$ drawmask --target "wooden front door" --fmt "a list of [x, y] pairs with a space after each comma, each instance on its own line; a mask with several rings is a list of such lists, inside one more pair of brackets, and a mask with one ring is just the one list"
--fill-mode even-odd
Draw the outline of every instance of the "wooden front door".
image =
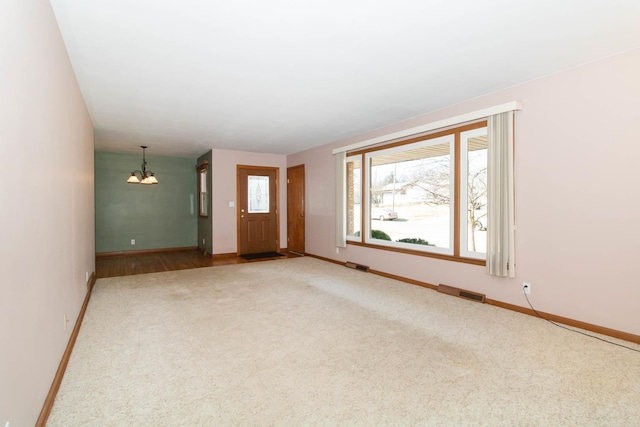
[[288, 244], [288, 250], [294, 252], [301, 254], [305, 254], [305, 172], [304, 165], [287, 168], [287, 222]]
[[238, 206], [237, 213], [238, 235], [238, 255], [268, 252], [278, 252], [279, 248], [278, 181], [279, 169], [271, 167], [247, 166], [237, 165], [237, 194]]

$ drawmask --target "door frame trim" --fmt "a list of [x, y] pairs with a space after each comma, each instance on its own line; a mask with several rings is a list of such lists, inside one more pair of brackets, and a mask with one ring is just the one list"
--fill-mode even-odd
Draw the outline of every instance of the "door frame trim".
[[236, 167], [236, 246], [236, 252], [238, 256], [240, 255], [241, 239], [241, 232], [240, 209], [239, 210], [241, 193], [240, 186], [240, 169], [263, 171], [275, 171], [275, 181], [276, 193], [275, 195], [276, 199], [275, 203], [276, 207], [276, 252], [281, 253], [280, 242], [280, 168], [278, 167], [247, 165], [243, 165], [237, 164]]
[[[287, 250], [291, 251], [290, 250], [290, 231], [289, 214], [290, 216], [289, 207], [289, 183], [289, 174], [290, 170], [297, 169], [301, 169], [303, 178], [303, 186], [302, 191], [303, 193], [302, 208], [304, 216], [305, 228], [303, 228], [304, 248], [305, 246], [302, 256], [306, 250], [306, 176], [305, 165], [306, 164], [302, 163], [294, 166], [287, 167], [287, 173], [286, 177], [287, 181], [287, 243]], [[300, 253], [298, 252], [292, 252], [295, 253]]]

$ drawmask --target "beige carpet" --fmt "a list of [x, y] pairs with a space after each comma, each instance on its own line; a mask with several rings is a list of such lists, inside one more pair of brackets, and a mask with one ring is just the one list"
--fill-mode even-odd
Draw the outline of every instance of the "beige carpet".
[[52, 426], [297, 426], [302, 425], [565, 426], [640, 426], [640, 354], [554, 327], [540, 319], [457, 298], [307, 257], [98, 280], [48, 424]]

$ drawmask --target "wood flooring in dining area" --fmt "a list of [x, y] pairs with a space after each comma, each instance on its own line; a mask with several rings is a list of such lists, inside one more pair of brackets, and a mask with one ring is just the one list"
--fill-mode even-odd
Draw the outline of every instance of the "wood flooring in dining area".
[[233, 254], [209, 255], [197, 250], [178, 250], [174, 251], [168, 251], [100, 256], [96, 256], [96, 278], [104, 278], [148, 273], [179, 270], [215, 266], [291, 258], [300, 256], [285, 250], [281, 252], [284, 256], [273, 258], [266, 258], [248, 261]]

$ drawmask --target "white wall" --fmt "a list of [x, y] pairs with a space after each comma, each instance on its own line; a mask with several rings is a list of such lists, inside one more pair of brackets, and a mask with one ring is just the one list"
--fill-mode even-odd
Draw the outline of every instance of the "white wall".
[[[286, 217], [287, 213], [286, 196], [286, 156], [280, 155], [228, 150], [212, 149], [212, 158], [213, 188], [212, 192], [213, 230], [212, 234], [213, 254], [235, 253], [237, 249], [237, 202], [236, 197], [237, 165], [245, 165], [275, 167], [279, 167], [280, 195], [279, 201], [280, 227], [280, 244], [283, 248], [287, 247], [287, 228]], [[229, 207], [229, 202], [234, 202], [236, 207]]]
[[[0, 7], [0, 225], [0, 367], [0, 425], [29, 426], [35, 423], [50, 387], [86, 293], [85, 274], [94, 272], [93, 128], [69, 61], [49, 2], [45, 0], [4, 1]], [[66, 313], [71, 320], [65, 330], [63, 319]]]
[[[358, 136], [288, 156], [289, 166], [304, 163], [307, 176], [306, 234], [307, 252], [329, 258], [359, 262], [378, 270], [437, 285], [442, 283], [484, 293], [488, 298], [527, 307], [521, 292], [522, 281], [532, 282], [531, 301], [538, 310], [634, 334], [640, 334], [640, 288], [636, 266], [640, 248], [638, 165], [640, 150], [640, 49], [522, 84]], [[523, 101], [524, 109], [516, 115], [516, 150], [517, 278], [501, 279], [486, 275], [483, 267], [350, 245], [336, 255], [334, 240], [334, 166], [331, 149], [348, 144], [507, 102], [514, 100]]]

